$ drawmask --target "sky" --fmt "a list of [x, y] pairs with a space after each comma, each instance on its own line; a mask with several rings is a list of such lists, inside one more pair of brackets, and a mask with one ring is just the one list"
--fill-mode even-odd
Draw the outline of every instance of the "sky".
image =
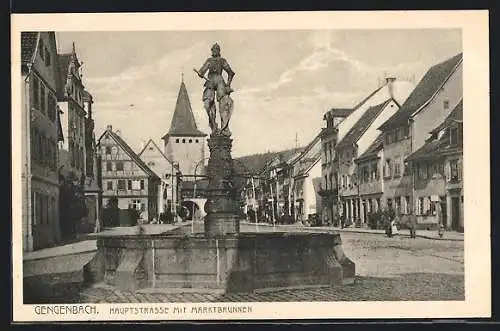
[[221, 52], [236, 73], [232, 86], [235, 91], [232, 95], [235, 105], [230, 125], [233, 136], [233, 157], [303, 146], [313, 139], [324, 125], [322, 115], [333, 107], [351, 107], [377, 88], [386, 75], [394, 76], [401, 80], [412, 80], [417, 83], [429, 67], [462, 52], [461, 30], [457, 29], [402, 29], [397, 30], [331, 30], [221, 31], [58, 32], [56, 35], [59, 53], [70, 52], [74, 41], [78, 58], [82, 62], [83, 82], [86, 88], [94, 97], [93, 113], [96, 124], [96, 136], [99, 137], [108, 125], [120, 130], [122, 136], [134, 150], [140, 149], [142, 142], [151, 138], [162, 146], [161, 138], [169, 129], [181, 80], [184, 79], [199, 129], [209, 134], [207, 117], [201, 100], [204, 82], [191, 70], [199, 68], [210, 54], [210, 46], [216, 42], [221, 46]]

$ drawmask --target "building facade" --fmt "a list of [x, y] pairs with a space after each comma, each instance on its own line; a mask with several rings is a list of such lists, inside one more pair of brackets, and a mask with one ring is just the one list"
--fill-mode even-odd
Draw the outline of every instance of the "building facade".
[[464, 226], [463, 219], [463, 177], [462, 173], [463, 155], [463, 104], [461, 101], [443, 122], [430, 132], [430, 136], [424, 145], [413, 153], [406, 159], [412, 170], [414, 185], [415, 215], [417, 216], [417, 221], [421, 228], [429, 228], [436, 227], [441, 223], [448, 229], [459, 231], [463, 231]]
[[399, 104], [391, 97], [380, 104], [368, 108], [364, 114], [359, 119], [346, 134], [342, 140], [337, 143], [336, 150], [337, 151], [333, 167], [334, 171], [334, 178], [337, 178], [340, 201], [340, 206], [339, 210], [341, 215], [348, 224], [358, 223], [361, 225], [366, 225], [369, 208], [365, 200], [360, 199], [360, 184], [361, 180], [356, 160], [360, 156], [364, 153], [377, 138], [379, 134], [377, 128], [389, 118], [396, 113], [399, 108]]
[[137, 221], [133, 219], [131, 211], [135, 211], [139, 213], [139, 219], [143, 221], [149, 221], [158, 216], [158, 190], [160, 186], [160, 179], [129, 146], [123, 139], [120, 132], [113, 131], [113, 127], [109, 125], [98, 141], [98, 148], [102, 162], [102, 172], [101, 176], [103, 191], [103, 204], [105, 208], [105, 215], [103, 215], [103, 226], [116, 226], [133, 225]]
[[151, 138], [144, 146], [138, 155], [146, 164], [161, 180], [158, 195], [158, 211], [159, 215], [169, 210], [172, 211], [172, 206], [176, 205], [180, 200], [179, 179], [179, 170], [176, 163], [168, 159], [155, 142]]
[[86, 233], [93, 231], [101, 216], [101, 192], [100, 181], [98, 177], [99, 165], [97, 158], [93, 113], [93, 97], [85, 88], [81, 71], [81, 63], [78, 58], [74, 42], [71, 53], [58, 54], [60, 81], [58, 92], [58, 105], [64, 139], [59, 145], [59, 170], [60, 182], [63, 193], [60, 214], [64, 216], [61, 228], [63, 236], [69, 238], [80, 232]]
[[384, 192], [384, 199], [386, 207], [402, 214], [411, 214], [417, 202], [414, 194], [413, 177], [408, 164], [405, 160], [411, 153], [419, 149], [425, 144], [429, 132], [434, 128], [436, 123], [442, 123], [451, 111], [460, 101], [462, 97], [462, 53], [451, 58], [430, 68], [401, 107], [402, 108], [378, 128], [383, 134], [384, 163], [383, 168]]
[[379, 134], [379, 135], [366, 151], [359, 156], [355, 161], [358, 173], [359, 185], [359, 202], [361, 207], [363, 220], [364, 222], [368, 221], [368, 216], [369, 214], [381, 211], [384, 205], [382, 201], [384, 189], [384, 182], [382, 179], [382, 166], [384, 162], [383, 143], [383, 135]]
[[60, 231], [59, 206], [58, 153], [57, 143], [62, 139], [57, 102], [57, 90], [59, 83], [56, 41], [54, 32], [22, 32], [21, 36], [22, 118], [22, 154], [23, 158], [22, 181], [23, 188], [22, 192], [23, 204], [22, 218], [23, 222], [23, 251], [30, 251], [55, 245], [60, 241], [61, 235]]
[[[333, 109], [326, 113], [324, 118], [328, 125], [323, 130], [323, 140], [322, 173], [323, 182], [321, 186], [321, 195], [323, 198], [323, 212], [327, 218], [337, 223], [343, 212], [345, 211], [344, 216], [349, 215], [350, 219], [358, 218], [360, 214], [353, 204], [351, 214], [346, 214], [351, 211], [351, 205], [355, 201], [350, 201], [342, 207], [339, 189], [341, 177], [339, 177], [339, 161], [344, 163], [343, 168], [350, 168], [354, 171], [355, 167], [353, 160], [363, 152], [357, 152], [356, 156], [348, 155], [346, 150], [344, 156], [338, 156], [337, 143], [341, 141], [352, 129], [370, 108], [382, 104], [388, 100], [392, 100], [398, 104], [402, 104], [407, 98], [414, 87], [413, 83], [406, 81], [398, 80], [393, 77], [388, 77], [383, 85], [379, 86], [366, 97], [352, 108], [348, 109]], [[349, 178], [344, 177], [344, 184], [343, 195], [354, 197], [357, 193], [357, 187], [354, 187]], [[379, 135], [372, 129], [365, 139], [371, 142]], [[337, 113], [344, 115], [340, 117]]]

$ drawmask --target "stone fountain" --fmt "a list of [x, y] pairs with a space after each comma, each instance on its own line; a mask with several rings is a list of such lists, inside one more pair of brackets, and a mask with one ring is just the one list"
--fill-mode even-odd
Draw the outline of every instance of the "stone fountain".
[[[205, 81], [204, 102], [212, 132], [208, 142], [210, 153], [207, 169], [209, 184], [207, 190], [206, 216], [204, 222], [204, 231], [191, 233], [191, 226], [182, 227], [163, 233], [147, 233], [124, 235], [103, 234], [97, 237], [97, 254], [88, 268], [95, 281], [105, 281], [121, 290], [134, 291], [141, 288], [210, 289], [225, 292], [250, 292], [276, 289], [342, 285], [354, 281], [355, 265], [343, 252], [340, 233], [240, 232], [238, 193], [234, 183], [234, 169], [231, 155], [232, 141], [228, 125], [233, 108], [230, 85], [234, 74], [226, 60], [220, 57], [220, 49], [216, 43], [212, 49], [212, 55], [197, 73]], [[221, 127], [217, 127], [215, 120], [215, 95], [219, 104]], [[228, 73], [227, 84], [222, 77], [222, 69]], [[208, 79], [203, 75], [208, 71]]]

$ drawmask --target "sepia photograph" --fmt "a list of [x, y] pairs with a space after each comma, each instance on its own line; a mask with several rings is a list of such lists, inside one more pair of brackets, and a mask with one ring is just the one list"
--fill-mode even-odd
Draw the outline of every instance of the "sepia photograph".
[[[154, 13], [120, 19], [117, 15], [86, 20], [84, 15], [61, 15], [58, 22], [22, 15], [13, 21], [13, 135], [16, 147], [13, 206], [14, 300], [32, 320], [270, 318], [313, 317], [341, 317], [394, 316], [379, 305], [388, 303], [395, 313], [407, 303], [416, 303], [409, 316], [424, 318], [432, 307], [444, 316], [487, 316], [489, 309], [489, 202], [489, 143], [488, 62], [487, 33], [487, 13], [475, 12], [456, 16], [456, 22], [472, 25], [471, 30], [430, 16], [427, 27], [416, 11], [414, 20], [395, 20], [394, 26], [376, 24], [384, 17], [373, 12], [373, 24], [346, 23], [349, 13], [319, 13], [316, 24], [293, 26], [295, 14], [314, 22], [314, 13], [263, 14], [263, 24], [240, 13], [223, 22], [215, 12], [210, 19], [200, 14], [199, 27], [180, 14], [167, 23]], [[466, 47], [476, 31], [485, 32], [484, 45]], [[327, 23], [327, 14], [347, 17], [337, 25]]]

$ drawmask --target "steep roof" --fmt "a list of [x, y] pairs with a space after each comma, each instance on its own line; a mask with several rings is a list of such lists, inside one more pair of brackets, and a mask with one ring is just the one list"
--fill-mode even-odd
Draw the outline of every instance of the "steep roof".
[[[463, 107], [461, 101], [452, 111], [450, 114], [436, 129], [432, 130], [432, 137], [419, 149], [406, 158], [407, 161], [412, 161], [420, 159], [433, 158], [438, 156], [457, 152], [463, 149], [460, 144], [454, 145], [450, 145], [450, 133], [449, 128], [453, 122], [461, 122], [463, 115]], [[443, 134], [440, 136], [437, 134], [443, 130]]]
[[37, 45], [38, 40], [39, 32], [21, 32], [21, 61], [22, 65], [25, 65], [32, 62], [34, 53], [35, 53]]
[[383, 134], [380, 134], [368, 148], [365, 152], [356, 159], [356, 161], [360, 161], [376, 157], [378, 156], [378, 152], [383, 148]]
[[187, 90], [184, 82], [181, 82], [180, 88], [179, 90], [175, 108], [171, 123], [170, 129], [166, 135], [161, 139], [165, 139], [169, 136], [196, 136], [203, 137], [208, 136], [199, 130], [196, 123], [193, 113]]
[[382, 124], [379, 129], [383, 131], [392, 129], [404, 124], [411, 118], [413, 114], [428, 102], [442, 86], [447, 80], [462, 60], [462, 53], [460, 53], [445, 61], [435, 65], [430, 68], [403, 104], [399, 111]]
[[172, 163], [173, 162], [169, 159], [167, 157], [161, 150], [158, 146], [154, 141], [153, 139], [149, 139], [147, 143], [146, 143], [142, 149], [138, 154], [139, 157], [141, 157], [141, 156], [146, 149], [150, 144], [152, 144], [166, 160], [170, 163]]
[[391, 101], [396, 101], [392, 98], [387, 100], [382, 103], [368, 108], [366, 111], [360, 118], [352, 127], [344, 137], [337, 145], [337, 147], [342, 147], [346, 146], [351, 145], [357, 142], [360, 138], [366, 131], [373, 122]]
[[295, 176], [295, 177], [299, 176], [303, 176], [309, 172], [313, 166], [317, 164], [321, 159], [321, 150], [314, 155], [314, 156], [310, 158], [306, 158], [301, 161], [300, 169], [296, 175]]
[[118, 146], [122, 148], [132, 160], [134, 162], [144, 171], [148, 174], [146, 175], [152, 176], [156, 178], [158, 178], [158, 177], [144, 162], [132, 149], [120, 136], [111, 130], [107, 129], [106, 130], [101, 136], [98, 141], [98, 145], [103, 137], [107, 134], [118, 144]]

